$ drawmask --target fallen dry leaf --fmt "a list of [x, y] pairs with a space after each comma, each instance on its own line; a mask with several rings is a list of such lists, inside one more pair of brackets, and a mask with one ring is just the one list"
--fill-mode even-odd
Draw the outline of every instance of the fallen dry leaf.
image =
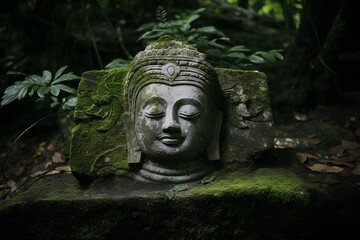
[[303, 164], [309, 159], [314, 159], [314, 160], [318, 159], [318, 157], [312, 154], [303, 152], [298, 152], [300, 153], [296, 153], [297, 156], [300, 162]]
[[294, 119], [295, 119], [299, 121], [307, 121], [307, 115], [302, 113], [295, 112], [293, 113]]
[[46, 173], [45, 175], [50, 175], [59, 174], [60, 172], [61, 171], [54, 169], [56, 170], [52, 170]]
[[48, 152], [49, 151], [53, 151], [54, 149], [54, 148], [53, 144], [50, 143], [47, 147]]
[[45, 174], [45, 173], [49, 171], [47, 170], [40, 170], [42, 171], [38, 171], [30, 175], [30, 177], [37, 177], [37, 176]]
[[53, 156], [52, 157], [52, 162], [57, 163], [62, 163], [66, 162], [62, 159], [62, 156], [60, 152], [54, 152]]
[[46, 169], [52, 165], [52, 161], [46, 161], [42, 162], [36, 165], [31, 169], [30, 173], [33, 174], [37, 173], [38, 172], [42, 171]]
[[321, 143], [321, 142], [320, 138], [309, 138], [307, 139], [303, 139], [306, 143], [314, 145], [316, 145], [320, 143]]
[[39, 156], [43, 154], [45, 152], [45, 148], [46, 144], [45, 142], [41, 142], [36, 150], [35, 155], [35, 156]]
[[342, 167], [336, 166], [329, 166], [324, 164], [318, 163], [312, 165], [311, 166], [307, 165], [307, 167], [311, 170], [316, 172], [327, 173], [339, 173], [343, 171], [344, 169]]
[[61, 172], [63, 171], [64, 172], [71, 172], [71, 169], [69, 165], [65, 165], [63, 166], [59, 166], [54, 169], [57, 170]]
[[328, 154], [331, 156], [338, 156], [344, 152], [344, 148], [341, 144], [336, 146], [330, 148], [329, 150], [328, 148]]
[[17, 187], [17, 185], [15, 181], [11, 180], [10, 179], [7, 183], [8, 186], [10, 187], [11, 191], [12, 192], [16, 191]]
[[360, 143], [349, 141], [342, 140], [341, 143], [341, 145], [345, 148], [343, 149], [349, 150], [353, 150], [360, 149]]
[[342, 161], [332, 160], [328, 160], [328, 162], [338, 166], [345, 166], [350, 168], [354, 168], [355, 167], [354, 164], [352, 164], [348, 162]]
[[349, 156], [343, 156], [345, 157], [341, 157], [337, 158], [337, 161], [346, 162], [352, 162], [356, 160], [356, 158]]

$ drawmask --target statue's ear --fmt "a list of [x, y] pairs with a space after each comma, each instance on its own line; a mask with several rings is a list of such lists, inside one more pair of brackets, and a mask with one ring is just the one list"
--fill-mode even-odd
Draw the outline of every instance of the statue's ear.
[[220, 160], [220, 139], [221, 127], [223, 119], [223, 114], [221, 111], [217, 111], [214, 124], [215, 124], [213, 128], [212, 129], [211, 137], [209, 143], [207, 147], [207, 156], [209, 160]]
[[137, 140], [134, 127], [134, 118], [133, 114], [129, 112], [125, 112], [122, 117], [123, 118], [124, 128], [126, 131], [127, 145], [128, 159], [128, 163], [140, 163], [142, 155], [142, 152]]

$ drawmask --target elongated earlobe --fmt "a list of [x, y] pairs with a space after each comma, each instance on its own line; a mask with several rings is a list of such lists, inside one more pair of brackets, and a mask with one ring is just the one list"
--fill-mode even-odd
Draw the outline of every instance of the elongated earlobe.
[[128, 162], [129, 164], [134, 163], [141, 163], [142, 153], [140, 146], [138, 144], [134, 128], [134, 119], [133, 114], [132, 114], [128, 112], [123, 114], [123, 119], [124, 125], [125, 125], [127, 141]]
[[220, 110], [219, 112], [218, 110], [217, 115], [215, 122], [215, 125], [212, 133], [211, 138], [207, 147], [207, 155], [208, 159], [212, 161], [216, 160], [220, 160], [220, 139], [221, 127], [223, 119], [223, 114]]
[[142, 154], [141, 148], [135, 144], [131, 144], [131, 141], [128, 141], [127, 147], [128, 149], [128, 162], [129, 164], [134, 163], [139, 163], [141, 162]]

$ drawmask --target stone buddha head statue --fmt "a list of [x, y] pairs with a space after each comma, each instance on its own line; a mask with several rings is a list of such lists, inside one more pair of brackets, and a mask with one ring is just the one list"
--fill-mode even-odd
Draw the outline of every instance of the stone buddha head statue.
[[130, 165], [134, 166], [138, 173], [139, 178], [156, 181], [177, 183], [193, 181], [210, 173], [213, 169], [214, 163], [220, 161], [219, 142], [222, 119], [222, 114], [220, 110], [222, 95], [216, 71], [206, 60], [205, 55], [194, 48], [168, 37], [164, 37], [147, 46], [145, 50], [137, 54], [131, 64], [125, 80], [125, 108], [128, 126], [127, 130], [128, 160]]

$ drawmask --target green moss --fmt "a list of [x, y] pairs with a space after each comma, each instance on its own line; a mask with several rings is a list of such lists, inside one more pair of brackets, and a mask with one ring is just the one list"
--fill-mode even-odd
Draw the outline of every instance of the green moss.
[[[70, 164], [72, 171], [76, 174], [94, 177], [111, 175], [128, 169], [126, 133], [127, 129], [121, 118], [124, 112], [124, 90], [125, 78], [129, 70], [136, 61], [136, 58], [128, 67], [116, 68], [110, 70], [90, 71], [83, 74], [79, 85], [78, 94], [78, 100], [74, 115], [78, 124], [73, 130], [71, 145]], [[245, 71], [229, 69], [217, 69], [218, 72], [222, 74], [219, 79], [225, 82], [229, 77], [243, 87], [245, 93], [251, 102], [251, 106], [255, 107], [260, 106], [264, 109], [269, 109], [269, 101], [266, 80], [266, 76], [262, 73], [255, 71]], [[183, 47], [181, 42], [173, 41], [171, 38], [165, 37], [148, 46], [154, 49], [170, 47]], [[224, 159], [224, 162], [231, 162], [239, 156], [239, 151], [234, 150], [232, 155], [228, 154], [228, 159]], [[144, 69], [140, 69], [140, 74], [143, 74]], [[234, 148], [239, 149], [238, 144]], [[248, 153], [247, 148], [243, 148]], [[256, 131], [254, 126], [252, 130]], [[266, 144], [268, 147], [272, 144]]]
[[236, 195], [263, 195], [265, 194], [281, 201], [299, 200], [306, 201], [307, 197], [307, 184], [292, 172], [284, 169], [279, 169], [264, 168], [256, 170], [254, 174], [247, 174], [243, 175], [243, 173], [239, 172], [232, 173], [224, 176], [224, 179], [215, 180], [209, 184], [195, 187], [189, 190], [190, 193], [201, 194], [211, 194], [216, 196], [220, 196], [229, 194]]
[[[256, 71], [244, 70], [229, 69], [221, 68], [215, 68], [219, 74], [219, 81], [228, 80], [229, 77], [233, 80], [240, 84], [243, 89], [245, 94], [249, 99], [253, 103], [251, 104], [262, 106], [265, 108], [270, 108], [270, 103], [268, 93], [267, 77], [264, 73]], [[226, 78], [224, 80], [221, 78]]]
[[74, 116], [78, 124], [73, 130], [72, 134], [70, 164], [73, 172], [91, 176], [112, 174], [121, 169], [127, 169], [126, 141], [124, 129], [121, 122], [121, 117], [123, 113], [123, 91], [124, 79], [129, 69], [126, 67], [100, 71], [90, 71], [83, 74], [79, 85], [78, 94], [78, 100]]
[[169, 47], [174, 48], [186, 48], [194, 50], [197, 50], [191, 46], [179, 41], [176, 41], [175, 39], [168, 35], [166, 35], [159, 38], [159, 39], [153, 42], [149, 45], [148, 45], [147, 49], [165, 49]]
[[[177, 193], [174, 199], [170, 200], [160, 193], [174, 186], [173, 185], [149, 183], [113, 178], [100, 179], [88, 188], [82, 189], [69, 173], [43, 177], [37, 181], [25, 192], [19, 192], [4, 205], [0, 206], [0, 225], [4, 227], [1, 232], [3, 239], [164, 239], [206, 239], [210, 240], [227, 239], [316, 239], [329, 238], [350, 239], [357, 234], [356, 224], [360, 211], [360, 192], [357, 186], [342, 185], [343, 189], [333, 185], [326, 188], [328, 193], [306, 191], [309, 187], [290, 170], [264, 168], [256, 170], [253, 174], [234, 173], [219, 176], [212, 182], [205, 185], [196, 184], [186, 191]], [[333, 191], [332, 195], [327, 194]]]

